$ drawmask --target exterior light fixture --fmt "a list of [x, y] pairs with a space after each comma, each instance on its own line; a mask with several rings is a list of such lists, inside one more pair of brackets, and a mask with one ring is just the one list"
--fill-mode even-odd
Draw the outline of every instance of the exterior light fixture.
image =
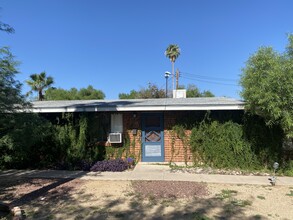
[[168, 89], [168, 79], [171, 74], [170, 72], [166, 71], [165, 73], [166, 83], [166, 87], [165, 96], [167, 99]]
[[274, 162], [273, 166], [274, 170], [274, 175], [273, 176], [269, 178], [269, 180], [272, 186], [275, 186], [276, 182], [276, 178], [277, 179], [275, 175], [276, 173], [276, 171], [279, 167], [279, 163], [278, 162]]

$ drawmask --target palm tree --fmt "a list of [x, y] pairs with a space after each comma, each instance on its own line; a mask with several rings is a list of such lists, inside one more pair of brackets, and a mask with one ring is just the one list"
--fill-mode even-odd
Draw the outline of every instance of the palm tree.
[[174, 64], [177, 58], [179, 57], [180, 53], [180, 49], [178, 45], [174, 44], [170, 44], [166, 50], [165, 52], [165, 56], [169, 58], [172, 64], [172, 89], [174, 89]]
[[31, 88], [31, 90], [26, 94], [28, 95], [32, 93], [34, 91], [38, 92], [38, 100], [41, 101], [44, 99], [43, 90], [50, 87], [54, 82], [53, 78], [49, 76], [47, 78], [46, 73], [47, 72], [42, 72], [39, 74], [34, 74], [30, 75], [30, 80], [26, 80], [26, 82]]

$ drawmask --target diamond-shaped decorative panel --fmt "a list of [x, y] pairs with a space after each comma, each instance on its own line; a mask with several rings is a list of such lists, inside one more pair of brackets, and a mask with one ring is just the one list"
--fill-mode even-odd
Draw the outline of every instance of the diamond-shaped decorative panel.
[[161, 136], [160, 131], [149, 131], [145, 133], [145, 142], [160, 142], [161, 140]]

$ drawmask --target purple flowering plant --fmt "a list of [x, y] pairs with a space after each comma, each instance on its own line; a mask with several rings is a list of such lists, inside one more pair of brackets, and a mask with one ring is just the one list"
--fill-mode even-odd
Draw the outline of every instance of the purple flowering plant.
[[131, 164], [129, 163], [134, 163], [134, 159], [130, 157], [128, 157], [127, 160], [128, 163]]

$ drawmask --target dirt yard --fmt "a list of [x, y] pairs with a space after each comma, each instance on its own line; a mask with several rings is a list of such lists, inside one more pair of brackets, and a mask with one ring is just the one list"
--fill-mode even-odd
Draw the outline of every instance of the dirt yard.
[[[47, 179], [13, 179], [0, 179], [0, 201], [10, 204], [12, 206], [19, 206], [23, 211], [24, 216], [28, 219], [207, 219], [293, 219], [293, 187], [277, 186], [235, 185], [213, 184], [182, 182], [146, 181], [103, 181], [81, 180], [77, 179], [73, 180]], [[10, 219], [11, 216], [2, 217], [2, 219]]]

